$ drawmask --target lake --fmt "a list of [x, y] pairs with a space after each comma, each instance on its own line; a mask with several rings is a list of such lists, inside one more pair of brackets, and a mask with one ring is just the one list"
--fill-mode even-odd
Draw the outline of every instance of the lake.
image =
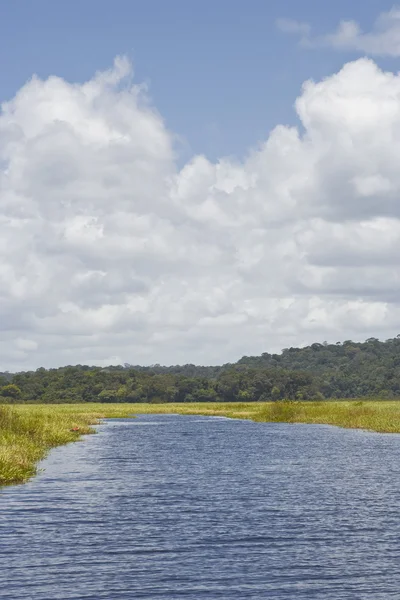
[[386, 600], [400, 597], [400, 435], [386, 435], [323, 426], [255, 423], [249, 421], [172, 415], [143, 415], [134, 420], [111, 420], [98, 427], [99, 433], [53, 451], [42, 465], [46, 470], [26, 484], [0, 490], [0, 593], [2, 600], [98, 600], [103, 599], [202, 600], [266, 600]]

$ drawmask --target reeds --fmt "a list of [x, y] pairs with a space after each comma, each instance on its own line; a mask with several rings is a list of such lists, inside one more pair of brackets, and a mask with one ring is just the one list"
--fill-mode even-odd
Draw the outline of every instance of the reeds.
[[261, 422], [277, 422], [326, 424], [349, 428], [361, 428], [383, 433], [400, 433], [400, 402], [375, 400], [361, 401], [354, 400], [350, 401], [340, 400], [336, 401], [321, 401], [313, 402], [283, 401], [259, 403], [205, 403], [183, 404], [163, 404], [159, 405], [143, 404], [136, 405], [134, 413], [148, 413], [167, 412], [171, 413], [224, 416], [235, 418], [246, 418]]
[[136, 414], [155, 413], [170, 413], [218, 416], [226, 416], [232, 418], [250, 419], [261, 422], [280, 422], [326, 424], [349, 428], [360, 428], [385, 433], [400, 433], [400, 401], [389, 401], [346, 401], [302, 402], [284, 401], [264, 403], [197, 403], [175, 404], [94, 404], [26, 405], [0, 405], [0, 485], [24, 482], [36, 473], [36, 465], [48, 452], [52, 447], [78, 440], [81, 435], [95, 431], [91, 426], [99, 422], [101, 418], [126, 417]]
[[[36, 473], [36, 465], [38, 461], [45, 457], [48, 451], [53, 447], [77, 440], [82, 434], [91, 433], [95, 431], [89, 426], [98, 422], [101, 417], [106, 416], [101, 406], [97, 404], [97, 411], [82, 405], [18, 405], [14, 406], [0, 405], [0, 485], [24, 482]], [[107, 416], [118, 416], [123, 413], [111, 408], [107, 412]]]

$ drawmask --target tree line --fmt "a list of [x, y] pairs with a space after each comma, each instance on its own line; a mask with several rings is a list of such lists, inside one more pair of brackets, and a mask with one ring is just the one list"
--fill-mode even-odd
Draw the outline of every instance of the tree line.
[[180, 366], [165, 367], [158, 365], [147, 367], [128, 364], [104, 368], [81, 365], [16, 373], [0, 373], [0, 401], [5, 402], [35, 402], [39, 403], [80, 402], [186, 402], [219, 401], [223, 402], [280, 400], [284, 399], [303, 400], [365, 397], [400, 398], [400, 336], [383, 342], [371, 337], [361, 344], [349, 340], [338, 344], [315, 343], [303, 348], [286, 348], [279, 354], [264, 353], [259, 356], [244, 356], [237, 363], [206, 367], [189, 364]]

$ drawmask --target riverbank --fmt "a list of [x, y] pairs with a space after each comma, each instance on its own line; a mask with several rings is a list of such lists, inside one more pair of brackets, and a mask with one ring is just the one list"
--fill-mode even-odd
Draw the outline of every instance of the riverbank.
[[400, 401], [374, 401], [365, 401], [238, 403], [139, 404], [100, 404], [96, 403], [48, 405], [0, 405], [0, 485], [4, 485], [24, 482], [37, 473], [36, 465], [53, 447], [79, 440], [81, 435], [94, 432], [93, 426], [104, 418], [115, 418], [128, 417], [135, 414], [162, 413], [189, 414], [251, 419], [260, 422], [277, 422], [326, 424], [349, 428], [361, 428], [383, 433], [400, 433]]
[[99, 404], [82, 404], [78, 405], [0, 405], [0, 485], [5, 485], [25, 482], [37, 472], [37, 463], [46, 456], [49, 450], [54, 447], [78, 440], [83, 434], [94, 433], [93, 425], [98, 424], [101, 418], [124, 417], [132, 413], [132, 408], [126, 411], [120, 409], [120, 405], [106, 406]]

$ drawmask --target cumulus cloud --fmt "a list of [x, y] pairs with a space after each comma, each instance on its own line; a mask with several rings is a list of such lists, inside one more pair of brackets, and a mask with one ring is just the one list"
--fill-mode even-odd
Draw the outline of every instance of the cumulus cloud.
[[353, 20], [342, 20], [334, 32], [319, 36], [312, 36], [310, 24], [284, 19], [278, 19], [277, 26], [282, 32], [300, 35], [301, 44], [311, 47], [330, 47], [339, 50], [355, 51], [370, 55], [400, 57], [400, 7], [395, 6], [389, 11], [381, 13], [374, 23], [371, 32], [364, 32], [359, 24]]
[[3, 104], [0, 117], [0, 369], [18, 369], [65, 364], [172, 363], [220, 363], [246, 355], [319, 340], [361, 339], [371, 336], [390, 337], [400, 330], [400, 168], [400, 76], [380, 70], [372, 60], [362, 59], [344, 66], [340, 72], [320, 82], [306, 81], [295, 105], [303, 130], [278, 125], [264, 142], [238, 163], [224, 157], [216, 163], [197, 155], [178, 170], [172, 134], [150, 102], [144, 87], [133, 82], [132, 67], [126, 59], [117, 59], [113, 68], [82, 84], [72, 84], [54, 76], [44, 81], [34, 77], [10, 101]]

